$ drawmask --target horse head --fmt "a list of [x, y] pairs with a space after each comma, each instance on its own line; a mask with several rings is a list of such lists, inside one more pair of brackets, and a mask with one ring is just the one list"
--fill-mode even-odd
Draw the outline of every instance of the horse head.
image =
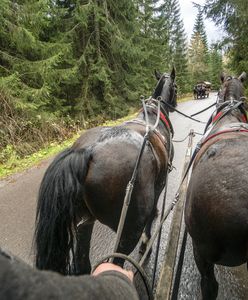
[[[209, 126], [212, 122], [218, 120], [218, 124], [216, 128], [222, 125], [223, 121], [219, 122], [220, 118], [224, 120], [223, 116], [232, 115], [239, 120], [246, 122], [247, 118], [246, 117], [246, 108], [247, 110], [246, 104], [242, 101], [245, 99], [244, 94], [244, 90], [243, 83], [246, 78], [246, 74], [244, 71], [239, 77], [235, 77], [228, 75], [221, 74], [220, 78], [222, 83], [221, 87], [218, 93], [217, 108], [216, 110], [208, 121], [205, 129], [205, 133]], [[225, 113], [220, 112], [224, 109]], [[218, 117], [221, 116], [221, 118]], [[241, 117], [240, 115], [241, 112]]]
[[241, 101], [244, 96], [244, 91], [243, 82], [244, 82], [246, 78], [246, 74], [247, 73], [243, 72], [242, 73], [239, 77], [227, 76], [223, 74], [221, 74], [220, 78], [222, 83], [219, 94], [220, 102], [224, 102], [230, 100], [234, 100]]
[[177, 87], [175, 81], [175, 75], [176, 77], [175, 70], [174, 66], [170, 74], [166, 73], [161, 74], [161, 73], [155, 70], [155, 76], [158, 81], [157, 85], [152, 96], [152, 98], [156, 99], [161, 96], [161, 105], [162, 103], [164, 109], [168, 112], [173, 112], [175, 107], [177, 106]]

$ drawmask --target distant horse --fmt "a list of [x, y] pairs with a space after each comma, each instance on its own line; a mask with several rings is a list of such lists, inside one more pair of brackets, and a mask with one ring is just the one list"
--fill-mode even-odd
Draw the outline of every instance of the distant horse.
[[185, 210], [185, 220], [187, 230], [192, 237], [194, 257], [201, 276], [201, 288], [203, 299], [216, 299], [218, 292], [218, 285], [214, 272], [214, 263], [226, 266], [238, 266], [248, 261], [248, 154], [248, 126], [246, 113], [243, 102], [243, 82], [247, 76], [244, 72], [237, 78], [229, 76], [221, 77], [222, 85], [219, 96], [224, 100], [220, 103], [207, 126], [205, 135], [202, 140], [200, 149], [195, 159], [187, 194]]
[[[36, 249], [36, 266], [40, 269], [50, 269], [64, 274], [73, 273], [79, 274], [90, 273], [91, 267], [89, 256], [90, 243], [94, 221], [98, 220], [116, 232], [118, 225], [126, 188], [134, 169], [138, 154], [141, 148], [146, 130], [145, 114], [142, 109], [135, 119], [113, 127], [99, 127], [90, 129], [83, 133], [73, 145], [58, 155], [48, 168], [41, 183], [38, 200], [35, 237]], [[165, 186], [167, 169], [171, 163], [172, 155], [168, 151], [172, 148], [170, 135], [173, 130], [168, 115], [177, 104], [176, 97], [175, 71], [173, 67], [171, 74], [162, 74], [155, 72], [158, 82], [150, 101], [146, 102], [146, 108], [150, 124], [154, 124], [157, 117], [157, 109], [154, 100], [160, 97], [161, 111], [157, 130], [152, 132], [144, 150], [140, 163], [125, 223], [117, 251], [126, 254], [131, 253], [137, 244], [144, 229], [147, 238], [149, 239], [152, 222], [156, 215], [156, 207], [159, 196]], [[116, 261], [122, 266], [124, 261]]]

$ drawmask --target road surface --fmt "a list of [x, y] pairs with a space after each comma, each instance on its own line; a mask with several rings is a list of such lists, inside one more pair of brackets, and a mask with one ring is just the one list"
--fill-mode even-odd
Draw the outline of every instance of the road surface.
[[[0, 246], [9, 250], [20, 257], [29, 264], [33, 265], [34, 257], [32, 247], [32, 240], [34, 228], [35, 213], [37, 192], [43, 175], [47, 167], [52, 160], [50, 159], [22, 173], [12, 176], [7, 180], [0, 181]], [[218, 280], [220, 284], [218, 299], [248, 299], [247, 271], [245, 265], [238, 268], [231, 268], [217, 267], [216, 270]], [[191, 240], [188, 238], [185, 257], [179, 291], [178, 299], [200, 299], [200, 277], [195, 264], [192, 254]], [[91, 261], [93, 265], [102, 257], [112, 252], [114, 236], [116, 235], [107, 228], [99, 223], [97, 223], [94, 229], [93, 238], [91, 249]], [[175, 154], [173, 164], [175, 168], [169, 175], [167, 194], [167, 205], [172, 201], [179, 185], [184, 161], [185, 153], [188, 141], [186, 140], [182, 142], [174, 142]], [[169, 115], [175, 131], [174, 141], [181, 140], [186, 137], [190, 130], [193, 129], [198, 133], [202, 133], [205, 125], [195, 122], [180, 115], [175, 112]], [[216, 94], [212, 93], [209, 99], [198, 100], [194, 100], [178, 104], [178, 109], [188, 115], [201, 110], [214, 102], [216, 98]], [[160, 248], [158, 266], [156, 274], [156, 281], [158, 278], [163, 260], [171, 219], [171, 214], [164, 225]], [[154, 256], [154, 250], [151, 256], [145, 267], [147, 274], [151, 276], [153, 268]], [[213, 108], [201, 114], [196, 118], [206, 122], [214, 109]], [[194, 139], [194, 144], [200, 139], [201, 135], [197, 135]], [[132, 254], [133, 258], [137, 257], [137, 249]], [[161, 207], [161, 198], [159, 204]]]

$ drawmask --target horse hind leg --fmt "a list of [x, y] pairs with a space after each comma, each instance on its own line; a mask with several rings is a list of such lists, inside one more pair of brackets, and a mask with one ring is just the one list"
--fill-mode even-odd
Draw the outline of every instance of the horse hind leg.
[[90, 248], [90, 244], [94, 223], [94, 221], [89, 223], [84, 223], [78, 226], [76, 234], [77, 238], [75, 256], [75, 275], [90, 274], [91, 270], [91, 265], [89, 256]]
[[[153, 183], [147, 184], [146, 182], [146, 186], [142, 189], [142, 187], [136, 190], [132, 196], [133, 197], [131, 200], [124, 226], [120, 241], [117, 250], [118, 253], [122, 253], [128, 255], [134, 250], [138, 243], [148, 221], [150, 217], [150, 215], [154, 208], [154, 204], [153, 200], [154, 198]], [[124, 259], [114, 259], [114, 263], [116, 263], [122, 267], [124, 263]], [[132, 201], [133, 198], [136, 201]]]
[[213, 300], [217, 298], [218, 292], [218, 283], [216, 280], [214, 272], [214, 264], [209, 262], [205, 259], [203, 257], [199, 252], [196, 245], [195, 246], [193, 242], [193, 249], [195, 261], [197, 265], [199, 271], [201, 275], [201, 285], [202, 299], [205, 300]]
[[[143, 231], [143, 228], [136, 228], [134, 233], [134, 228], [129, 227], [128, 229], [123, 231], [117, 250], [117, 253], [121, 253], [127, 255], [129, 255], [135, 248], [138, 243]], [[123, 267], [125, 260], [120, 258], [115, 258], [114, 261], [114, 263], [122, 267]]]
[[[145, 229], [143, 233], [142, 234], [142, 241], [139, 250], [139, 252], [142, 256], [145, 253], [148, 243], [151, 237], [151, 232], [152, 224], [157, 215], [157, 208], [154, 208], [151, 214], [145, 227]], [[150, 249], [149, 254], [150, 255], [152, 251], [152, 249]]]

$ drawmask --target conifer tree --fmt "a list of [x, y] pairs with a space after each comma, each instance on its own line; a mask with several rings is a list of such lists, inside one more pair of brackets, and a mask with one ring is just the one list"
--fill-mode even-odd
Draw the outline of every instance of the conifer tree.
[[222, 73], [223, 69], [223, 63], [221, 50], [219, 48], [218, 44], [212, 44], [209, 51], [209, 55], [210, 59], [209, 63], [210, 79], [211, 84], [212, 82], [212, 87], [213, 89], [218, 90], [220, 85], [220, 74]]
[[193, 36], [197, 34], [200, 35], [202, 41], [205, 47], [206, 52], [207, 54], [208, 46], [207, 37], [204, 24], [203, 15], [203, 11], [201, 7], [200, 6], [196, 6], [198, 10], [198, 11], [195, 22], [193, 29]]
[[192, 34], [188, 51], [188, 60], [189, 70], [191, 75], [192, 85], [199, 81], [209, 81], [209, 57], [207, 43], [207, 38], [204, 25], [203, 18], [203, 14], [202, 10], [198, 5], [198, 14], [197, 14]]
[[157, 8], [157, 31], [162, 40], [163, 49], [165, 54], [163, 60], [165, 64], [170, 65], [174, 65], [176, 69], [177, 75], [177, 81], [179, 92], [186, 92], [188, 88], [188, 80], [187, 59], [186, 34], [185, 36], [184, 26], [180, 16], [180, 8], [178, 0], [163, 0]]
[[226, 49], [230, 58], [231, 67], [232, 67], [235, 73], [239, 74], [244, 71], [248, 69], [248, 58], [247, 54], [248, 40], [248, 2], [241, 0], [207, 0], [204, 6], [204, 10], [209, 18], [212, 18], [215, 23], [223, 28], [227, 34], [223, 42], [223, 44], [227, 46]]
[[188, 53], [188, 61], [189, 69], [191, 76], [192, 84], [196, 84], [198, 82], [208, 80], [208, 78], [206, 78], [206, 74], [207, 74], [206, 70], [208, 66], [205, 62], [204, 60], [205, 52], [205, 46], [199, 34], [195, 34], [193, 38], [191, 39], [189, 48]]
[[[39, 130], [44, 130], [44, 124], [50, 124], [49, 131], [54, 125], [54, 130], [59, 133], [57, 124], [63, 122], [62, 116], [66, 122], [75, 119], [79, 119], [85, 124], [86, 120], [94, 119], [98, 122], [110, 117], [117, 117], [126, 114], [132, 101], [137, 100], [139, 94], [143, 93], [143, 87], [151, 80], [142, 74], [143, 69], [139, 59], [143, 57], [138, 39], [137, 12], [132, 0], [115, 1], [109, 0], [74, 1], [60, 0], [25, 0], [21, 1], [3, 0], [1, 4], [2, 12], [0, 19], [0, 89], [14, 101], [15, 108], [20, 107], [26, 114], [27, 118], [32, 126], [39, 126]], [[48, 132], [44, 131], [43, 143], [47, 140]], [[18, 141], [25, 138], [17, 136]], [[21, 119], [22, 125], [27, 121]], [[4, 137], [9, 135], [3, 132]]]
[[[10, 86], [9, 81], [19, 86], [14, 91], [19, 92], [18, 88], [22, 89], [21, 101], [40, 111], [49, 111], [56, 115], [64, 115], [68, 113], [72, 116], [80, 115], [84, 118], [90, 115], [94, 117], [101, 112], [108, 114], [113, 106], [120, 106], [119, 113], [123, 114], [128, 105], [120, 99], [132, 99], [132, 93], [128, 91], [127, 85], [131, 92], [136, 86], [136, 72], [140, 66], [137, 59], [140, 53], [139, 45], [135, 43], [136, 27], [136, 12], [132, 0], [125, 0], [120, 2], [92, 0], [89, 6], [89, 1], [59, 0], [22, 1], [19, 5], [10, 0], [4, 0], [4, 3], [9, 10], [11, 5], [15, 5], [16, 17], [18, 24], [9, 25], [10, 21], [7, 26], [14, 26], [15, 30], [8, 29], [11, 34], [5, 44], [8, 52], [11, 44], [13, 48], [14, 58], [12, 59], [7, 55], [9, 61], [8, 64], [13, 67], [9, 77], [4, 76], [1, 81], [6, 87]], [[0, 34], [9, 35], [3, 31]], [[6, 22], [6, 18], [3, 18], [2, 22]]]

